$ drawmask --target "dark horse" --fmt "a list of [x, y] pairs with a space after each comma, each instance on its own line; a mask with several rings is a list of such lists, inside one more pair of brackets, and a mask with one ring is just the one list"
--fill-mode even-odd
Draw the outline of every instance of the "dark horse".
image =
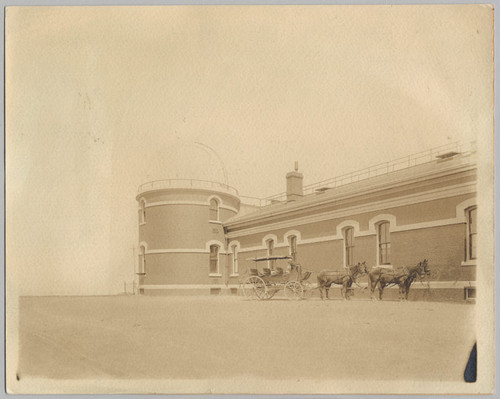
[[379, 299], [382, 300], [383, 291], [386, 286], [394, 285], [398, 285], [399, 289], [399, 300], [407, 300], [410, 287], [417, 275], [421, 278], [426, 274], [430, 274], [426, 258], [424, 261], [420, 262], [415, 266], [398, 268], [397, 269], [377, 268], [371, 271], [368, 275], [368, 280], [371, 293], [371, 299], [374, 300], [374, 291], [377, 285], [379, 289]]
[[411, 285], [417, 276], [418, 275], [421, 279], [426, 275], [430, 275], [430, 270], [428, 267], [428, 262], [425, 258], [424, 261], [420, 262], [417, 266], [412, 268], [408, 268], [408, 272], [409, 272], [408, 276], [399, 287], [400, 295], [400, 299], [403, 301], [407, 301]]
[[366, 262], [363, 262], [353, 266], [349, 266], [346, 270], [322, 270], [317, 277], [318, 286], [322, 300], [323, 298], [323, 289], [325, 289], [327, 300], [329, 290], [332, 284], [342, 285], [341, 294], [344, 299], [349, 299], [348, 290], [357, 279], [358, 275], [368, 273]]

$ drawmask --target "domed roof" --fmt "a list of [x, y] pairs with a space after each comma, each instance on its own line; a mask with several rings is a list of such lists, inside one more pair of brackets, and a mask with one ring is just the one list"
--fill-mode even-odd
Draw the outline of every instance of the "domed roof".
[[215, 150], [205, 144], [197, 142], [176, 139], [158, 147], [150, 154], [146, 169], [147, 173], [142, 183], [155, 180], [180, 179], [191, 179], [204, 180], [222, 183], [228, 185], [228, 181], [226, 169], [224, 163]]

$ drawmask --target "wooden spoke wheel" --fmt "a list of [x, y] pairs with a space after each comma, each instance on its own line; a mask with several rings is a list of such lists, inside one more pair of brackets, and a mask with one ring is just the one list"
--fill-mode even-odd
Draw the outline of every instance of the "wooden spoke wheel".
[[300, 282], [296, 281], [289, 281], [285, 284], [284, 289], [285, 295], [288, 299], [293, 300], [298, 300], [302, 298], [303, 296], [304, 291], [302, 286]]
[[268, 292], [267, 287], [264, 281], [260, 277], [256, 276], [249, 276], [243, 284], [243, 291], [246, 298], [251, 299], [257, 299], [261, 300], [264, 299], [268, 299]]
[[301, 296], [305, 299], [308, 299], [312, 297], [313, 295], [313, 291], [314, 289], [311, 283], [307, 281], [302, 281], [301, 284], [302, 284], [303, 292], [303, 296]]

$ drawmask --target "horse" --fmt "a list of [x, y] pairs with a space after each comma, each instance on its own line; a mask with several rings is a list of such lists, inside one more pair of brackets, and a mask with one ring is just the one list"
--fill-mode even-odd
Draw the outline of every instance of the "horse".
[[388, 285], [393, 285], [397, 284], [399, 286], [403, 282], [407, 275], [407, 271], [405, 267], [394, 270], [393, 269], [381, 268], [376, 268], [368, 273], [368, 284], [370, 288], [371, 292], [371, 299], [374, 300], [375, 299], [374, 292], [378, 284], [379, 290], [379, 300], [381, 300], [384, 288]]
[[408, 299], [409, 292], [411, 285], [417, 276], [418, 275], [421, 279], [426, 275], [430, 275], [430, 270], [428, 267], [428, 262], [426, 258], [415, 267], [408, 269], [408, 276], [399, 287], [400, 291], [400, 300], [407, 301]]
[[374, 300], [374, 291], [377, 285], [379, 289], [379, 300], [382, 300], [383, 291], [386, 286], [391, 285], [398, 285], [399, 289], [399, 299], [403, 300], [408, 297], [409, 289], [417, 274], [421, 277], [425, 274], [431, 273], [427, 267], [427, 260], [424, 260], [415, 266], [398, 268], [394, 270], [391, 269], [377, 268], [371, 271], [368, 275], [369, 284], [371, 292], [371, 299]]
[[323, 299], [323, 289], [325, 289], [326, 295], [326, 299], [330, 299], [328, 297], [329, 290], [332, 284], [342, 285], [341, 294], [344, 299], [349, 299], [348, 290], [351, 287], [352, 283], [356, 281], [358, 275], [369, 273], [365, 262], [352, 266], [348, 266], [346, 270], [323, 270], [318, 274], [317, 279], [319, 291], [320, 291], [321, 299]]

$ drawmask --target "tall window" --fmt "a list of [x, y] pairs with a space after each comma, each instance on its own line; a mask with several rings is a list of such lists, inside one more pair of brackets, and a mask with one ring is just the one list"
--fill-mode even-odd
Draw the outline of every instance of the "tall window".
[[139, 222], [140, 224], [144, 224], [146, 221], [146, 213], [145, 200], [143, 199], [141, 199], [140, 204], [139, 218]]
[[297, 237], [295, 236], [290, 236], [288, 239], [289, 243], [289, 247], [290, 255], [292, 256], [292, 260], [295, 262], [296, 261], [297, 247]]
[[477, 258], [477, 207], [473, 207], [466, 210], [467, 227], [466, 248], [466, 260], [473, 260]]
[[141, 246], [140, 248], [139, 261], [139, 269], [138, 273], [141, 274], [145, 274], [146, 272], [146, 265], [145, 250], [145, 246]]
[[219, 274], [219, 246], [215, 245], [211, 245], [210, 248], [210, 260], [209, 273], [212, 274]]
[[[274, 240], [270, 239], [266, 241], [267, 245], [267, 253], [268, 257], [272, 257], [274, 253]], [[269, 261], [268, 262], [268, 266], [270, 269], [274, 269], [274, 267], [275, 261], [273, 260]]]
[[210, 201], [209, 216], [209, 220], [219, 221], [219, 204], [217, 200], [212, 198]]
[[345, 266], [352, 266], [353, 264], [354, 241], [354, 237], [353, 235], [354, 229], [351, 227], [344, 229], [344, 236], [345, 258]]
[[238, 249], [236, 245], [233, 245], [232, 248], [232, 274], [234, 275], [238, 274]]
[[378, 238], [379, 260], [380, 265], [390, 264], [390, 234], [389, 229], [390, 225], [389, 222], [383, 222], [378, 225]]

